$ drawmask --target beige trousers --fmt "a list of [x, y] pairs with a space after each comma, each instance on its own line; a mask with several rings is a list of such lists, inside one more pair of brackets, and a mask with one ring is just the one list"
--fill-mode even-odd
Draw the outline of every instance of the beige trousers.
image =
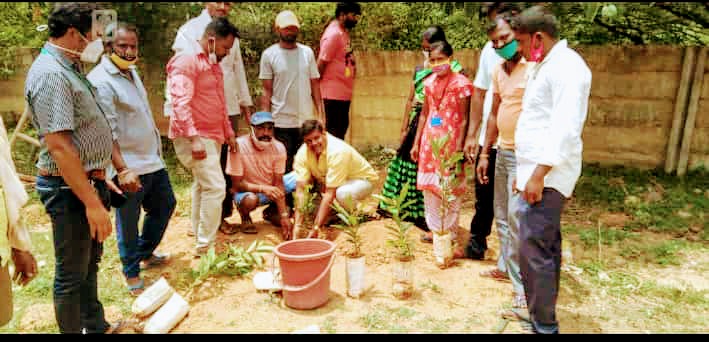
[[373, 188], [372, 184], [367, 180], [353, 179], [355, 180], [349, 180], [336, 189], [336, 199], [345, 209], [350, 210], [354, 209], [356, 203], [362, 201], [371, 195]]
[[193, 174], [191, 223], [197, 239], [195, 247], [199, 250], [206, 249], [215, 244], [217, 231], [221, 223], [221, 217], [222, 203], [226, 194], [226, 183], [221, 169], [220, 158], [221, 146], [213, 139], [200, 138], [206, 149], [207, 157], [202, 160], [193, 160], [191, 150], [191, 144], [187, 138], [177, 138], [173, 142], [178, 160]]

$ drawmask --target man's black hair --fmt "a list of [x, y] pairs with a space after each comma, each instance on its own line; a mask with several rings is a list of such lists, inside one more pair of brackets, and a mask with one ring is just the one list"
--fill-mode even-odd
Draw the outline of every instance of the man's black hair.
[[58, 3], [49, 16], [48, 21], [49, 36], [53, 38], [59, 38], [65, 35], [69, 28], [73, 27], [78, 30], [81, 34], [85, 36], [90, 32], [92, 24], [92, 13], [96, 8], [95, 4], [83, 2], [70, 2], [68, 3]]
[[356, 2], [340, 2], [336, 4], [335, 17], [336, 18], [340, 16], [340, 14], [345, 14], [352, 13], [356, 15], [362, 14], [361, 13], [361, 6]]
[[520, 6], [513, 2], [485, 2], [481, 4], [479, 15], [481, 19], [488, 17], [491, 12], [496, 12], [496, 14], [501, 14], [507, 12], [511, 12], [512, 14], [516, 14], [521, 12]]
[[125, 22], [119, 22], [114, 26], [112, 25], [106, 28], [104, 34], [102, 38], [105, 43], [113, 43], [118, 31], [123, 30], [127, 32], [132, 32], [139, 36], [138, 28], [134, 24]]
[[320, 131], [321, 133], [324, 132], [324, 128], [321, 122], [317, 120], [311, 120], [313, 119], [309, 120], [306, 120], [302, 125], [300, 130], [301, 136], [302, 137], [304, 137], [316, 130]]
[[542, 6], [534, 6], [513, 17], [510, 23], [512, 29], [521, 33], [529, 33], [542, 32], [546, 33], [553, 38], [558, 38], [559, 31], [558, 30], [558, 23], [554, 15], [546, 8]]
[[222, 17], [213, 19], [211, 23], [208, 24], [205, 30], [204, 35], [205, 37], [211, 34], [215, 35], [219, 38], [225, 38], [231, 35], [237, 38], [241, 38], [238, 29], [226, 18]]

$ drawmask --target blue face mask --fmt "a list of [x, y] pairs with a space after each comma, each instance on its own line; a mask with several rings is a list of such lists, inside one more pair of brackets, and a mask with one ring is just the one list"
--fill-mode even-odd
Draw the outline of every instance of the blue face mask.
[[510, 60], [514, 58], [517, 53], [518, 45], [517, 39], [513, 39], [513, 40], [506, 44], [501, 48], [499, 49], [495, 49], [495, 52], [501, 57], [506, 60]]

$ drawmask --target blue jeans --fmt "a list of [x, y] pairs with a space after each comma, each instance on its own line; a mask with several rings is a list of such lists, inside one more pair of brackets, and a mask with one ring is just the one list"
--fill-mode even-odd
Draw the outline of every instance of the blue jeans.
[[515, 214], [519, 219], [520, 243], [520, 270], [527, 299], [528, 309], [534, 328], [535, 332], [547, 334], [558, 333], [558, 322], [555, 315], [556, 304], [559, 290], [561, 259], [561, 246], [562, 240], [560, 219], [565, 199], [561, 193], [554, 189], [547, 187], [543, 189], [541, 201], [533, 205], [529, 205], [521, 196], [515, 196]]
[[495, 165], [494, 196], [494, 214], [500, 245], [501, 256], [498, 260], [498, 268], [501, 270], [506, 270], [512, 283], [515, 294], [520, 296], [524, 296], [524, 288], [521, 279], [519, 261], [519, 230], [518, 219], [514, 215], [515, 195], [513, 195], [512, 183], [516, 176], [516, 158], [514, 150], [510, 150], [499, 148], [497, 153]]
[[[296, 188], [296, 175], [294, 170], [289, 173], [284, 175], [283, 178], [284, 187], [286, 195], [290, 194], [294, 192]], [[252, 192], [239, 192], [234, 195], [234, 200], [238, 206], [245, 196], [252, 194]], [[263, 193], [257, 193], [259, 200], [259, 205], [271, 204], [271, 200]]]
[[[117, 239], [120, 258], [123, 265], [123, 272], [126, 278], [138, 277], [140, 272], [140, 261], [148, 259], [160, 243], [176, 205], [176, 200], [171, 185], [168, 174], [164, 168], [153, 173], [141, 175], [140, 180], [143, 189], [135, 193], [125, 192], [127, 200], [123, 206], [116, 210]], [[141, 207], [145, 210], [145, 216], [140, 236], [138, 230]]]
[[[110, 326], [105, 319], [103, 307], [98, 298], [98, 288], [97, 279], [98, 267], [103, 251], [103, 244], [91, 238], [89, 225], [86, 215], [85, 206], [64, 181], [62, 177], [46, 177], [38, 176], [36, 182], [36, 188], [52, 223], [55, 258], [55, 270], [53, 296], [56, 319], [61, 333], [81, 333], [83, 327], [87, 333], [104, 333]], [[102, 181], [93, 181], [96, 190], [105, 207], [109, 208], [110, 196], [106, 183]]]

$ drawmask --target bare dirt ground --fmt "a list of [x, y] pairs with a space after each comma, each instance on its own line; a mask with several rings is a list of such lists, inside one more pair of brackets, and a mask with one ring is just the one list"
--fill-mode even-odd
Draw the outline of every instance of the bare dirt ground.
[[[331, 270], [329, 300], [324, 306], [313, 310], [295, 310], [286, 306], [281, 295], [256, 291], [251, 278], [255, 272], [243, 277], [221, 276], [209, 279], [189, 301], [191, 306], [189, 313], [174, 329], [172, 333], [293, 333], [314, 325], [323, 333], [492, 333], [502, 326], [499, 311], [511, 304], [512, 289], [511, 284], [480, 277], [479, 272], [495, 267], [499, 244], [495, 227], [488, 239], [489, 250], [484, 261], [461, 259], [452, 267], [441, 270], [434, 263], [432, 245], [420, 241], [421, 230], [413, 228], [410, 233], [415, 246], [414, 274], [415, 294], [408, 300], [399, 300], [392, 295], [392, 273], [393, 250], [385, 244], [390, 235], [385, 226], [391, 219], [367, 221], [362, 228], [366, 258], [365, 293], [356, 300], [346, 295], [345, 264], [346, 236], [332, 230], [329, 238], [337, 243], [334, 265]], [[622, 283], [624, 293], [618, 294], [619, 287], [601, 285], [585, 273], [581, 277], [564, 270], [557, 306], [557, 315], [562, 333], [644, 333], [656, 331], [689, 332], [706, 332], [705, 318], [709, 314], [705, 306], [699, 305], [677, 317], [668, 308], [674, 302], [640, 294], [644, 284], [654, 283], [673, 289], [678, 297], [698, 290], [703, 298], [696, 301], [706, 303], [709, 288], [706, 273], [709, 268], [709, 255], [701, 250], [681, 251], [683, 262], [679, 265], [656, 267], [640, 264], [630, 264], [614, 250], [602, 251], [606, 263], [621, 267], [609, 268], [610, 284], [631, 275], [637, 282]], [[163, 276], [181, 295], [185, 296], [190, 281], [189, 272], [198, 266], [200, 260], [193, 257], [194, 237], [186, 236], [190, 226], [188, 214], [177, 211], [158, 250], [171, 253], [173, 261], [164, 267], [142, 272], [148, 286]], [[629, 218], [623, 214], [604, 213], [592, 208], [581, 208], [572, 202], [566, 208], [561, 222], [564, 227], [578, 226], [593, 227], [596, 217], [609, 227], [622, 227]], [[229, 243], [245, 246], [258, 239], [275, 246], [282, 242], [279, 229], [263, 221], [259, 209], [251, 216], [258, 228], [258, 234], [217, 235], [219, 251]], [[55, 324], [51, 304], [30, 305], [22, 317], [18, 331], [44, 331]], [[584, 248], [577, 235], [565, 233], [563, 243], [571, 245], [575, 260], [594, 260], [598, 252], [593, 248]], [[473, 214], [471, 195], [465, 198], [459, 224], [467, 230]], [[126, 310], [110, 305], [106, 307], [107, 320], [114, 321], [124, 317]], [[643, 233], [642, 240], [651, 243], [666, 240], [666, 235]], [[503, 333], [524, 333], [518, 322], [510, 322]], [[666, 319], [654, 320], [655, 313], [661, 313]], [[239, 223], [237, 211], [230, 221]]]
[[[366, 289], [362, 297], [354, 299], [347, 296], [344, 251], [347, 247], [346, 236], [332, 229], [329, 238], [337, 243], [336, 258], [330, 274], [330, 291], [328, 304], [313, 310], [295, 310], [286, 306], [281, 295], [257, 291], [252, 282], [253, 273], [246, 277], [220, 277], [207, 283], [192, 300], [190, 313], [172, 332], [181, 333], [291, 333], [316, 324], [322, 333], [399, 332], [416, 333], [438, 332], [459, 333], [489, 333], [500, 327], [501, 321], [498, 311], [510, 306], [512, 295], [511, 284], [480, 277], [479, 272], [495, 267], [499, 243], [494, 229], [488, 240], [489, 249], [484, 262], [460, 258], [453, 267], [441, 270], [435, 264], [431, 244], [422, 242], [419, 238], [422, 231], [416, 228], [411, 229], [410, 236], [415, 244], [415, 295], [407, 300], [399, 300], [392, 295], [392, 248], [386, 245], [389, 234], [385, 227], [392, 220], [383, 219], [366, 222], [361, 228], [364, 241], [363, 250], [366, 254]], [[171, 253], [174, 257], [172, 263], [159, 271], [150, 271], [145, 274], [148, 285], [162, 275], [179, 290], [177, 283], [187, 269], [197, 267], [199, 261], [192, 256], [194, 241], [186, 233], [190, 226], [189, 218], [175, 215], [159, 249]], [[230, 243], [246, 246], [256, 239], [265, 241], [275, 246], [281, 242], [279, 229], [263, 221], [258, 210], [251, 215], [259, 230], [257, 235], [236, 234], [229, 236], [218, 233], [218, 245], [223, 246]], [[558, 311], [559, 321], [565, 332], [601, 332], [599, 328], [565, 306], [565, 297], [561, 296]], [[459, 221], [463, 229], [467, 229], [472, 217], [473, 202], [467, 199]], [[519, 333], [523, 331], [517, 322], [513, 322], [505, 328], [504, 333]], [[241, 221], [236, 212], [230, 221], [236, 223]]]
[[[384, 327], [410, 332], [446, 331], [451, 332], [489, 332], [499, 321], [497, 312], [511, 301], [511, 285], [479, 277], [478, 273], [495, 265], [494, 257], [484, 261], [460, 260], [456, 266], [441, 271], [434, 263], [431, 245], [418, 240], [419, 230], [410, 232], [416, 244], [415, 263], [415, 295], [407, 300], [398, 300], [392, 294], [391, 249], [385, 244], [389, 234], [383, 226], [388, 220], [366, 222], [362, 227], [365, 241], [363, 249], [366, 253], [366, 292], [358, 300], [347, 297], [346, 292], [344, 248], [346, 244], [344, 234], [339, 234], [334, 240], [338, 245], [330, 277], [330, 301], [324, 306], [314, 310], [303, 311], [287, 308], [280, 296], [273, 296], [266, 292], [257, 292], [250, 278], [245, 279], [222, 277], [215, 281], [221, 286], [212, 285], [195, 297], [189, 316], [173, 331], [178, 332], [227, 332], [288, 333], [316, 323], [322, 331], [329, 330], [344, 333], [367, 332], [369, 327], [380, 329]], [[175, 221], [160, 249], [177, 254], [172, 265], [163, 270], [163, 275], [170, 280], [179, 269], [196, 265], [191, 255], [192, 243], [184, 234], [189, 226], [185, 219]], [[231, 242], [246, 245], [254, 239], [261, 239], [276, 244], [280, 242], [279, 230], [269, 225], [260, 223], [258, 235], [235, 234]], [[469, 214], [461, 218], [464, 222], [472, 219]], [[225, 242], [229, 237], [220, 234], [219, 239]], [[508, 330], [515, 331], [513, 323]]]

